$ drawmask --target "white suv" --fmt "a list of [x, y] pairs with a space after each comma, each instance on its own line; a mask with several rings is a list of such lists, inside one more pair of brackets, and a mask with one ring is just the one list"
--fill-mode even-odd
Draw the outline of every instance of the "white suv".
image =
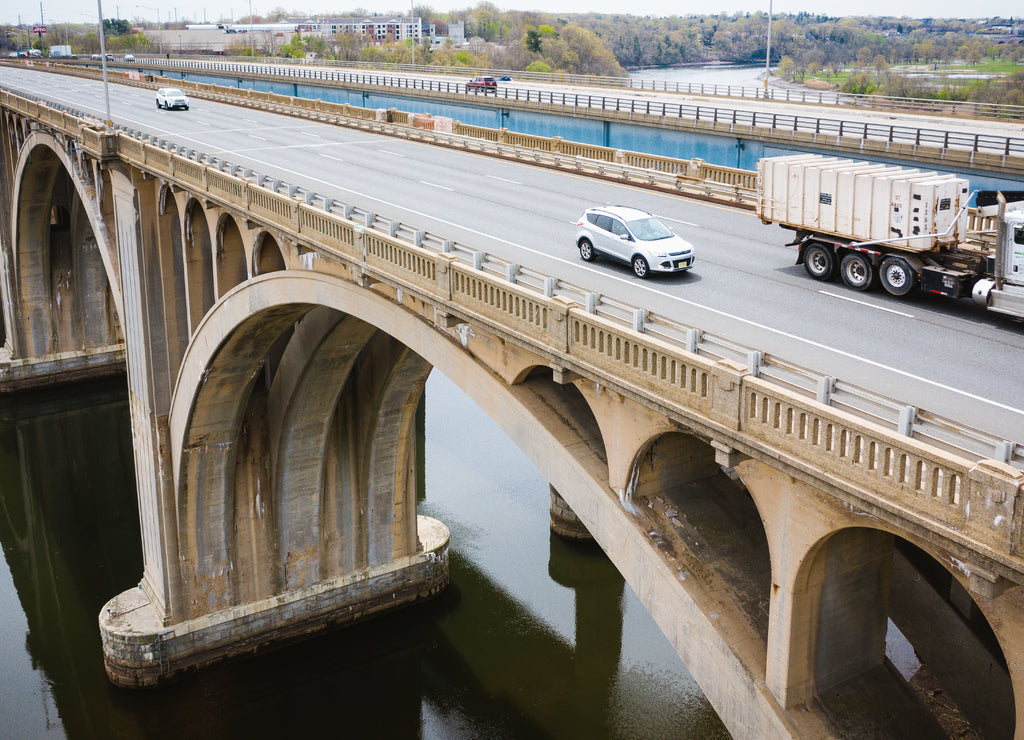
[[646, 278], [650, 272], [674, 272], [688, 270], [693, 266], [695, 260], [693, 247], [689, 242], [676, 235], [666, 226], [651, 214], [645, 211], [625, 206], [607, 206], [587, 209], [577, 222], [576, 242], [582, 260], [590, 262], [599, 254], [630, 264], [637, 277]]
[[156, 99], [156, 106], [159, 108], [171, 109], [178, 108], [189, 109], [189, 100], [185, 94], [180, 89], [174, 88], [161, 88], [157, 90]]

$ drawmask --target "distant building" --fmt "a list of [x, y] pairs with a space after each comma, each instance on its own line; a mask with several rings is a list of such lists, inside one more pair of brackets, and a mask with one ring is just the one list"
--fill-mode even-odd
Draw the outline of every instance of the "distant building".
[[448, 23], [448, 38], [454, 46], [460, 46], [464, 45], [466, 40], [465, 35], [465, 21], [458, 21], [460, 22]]
[[[317, 35], [326, 37], [342, 33], [349, 33], [363, 37], [374, 43], [412, 39], [421, 41], [425, 38], [424, 29], [421, 17], [411, 17], [405, 18], [382, 16], [378, 17], [344, 18], [298, 18], [288, 19], [288, 22], [294, 22], [299, 33]], [[433, 35], [431, 28], [428, 35]]]

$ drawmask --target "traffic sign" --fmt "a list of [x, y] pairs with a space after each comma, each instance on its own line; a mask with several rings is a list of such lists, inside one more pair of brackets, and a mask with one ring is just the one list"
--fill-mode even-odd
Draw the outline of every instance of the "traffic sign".
[[47, 32], [47, 27], [44, 25], [37, 25], [32, 27], [32, 33], [37, 33], [39, 34]]

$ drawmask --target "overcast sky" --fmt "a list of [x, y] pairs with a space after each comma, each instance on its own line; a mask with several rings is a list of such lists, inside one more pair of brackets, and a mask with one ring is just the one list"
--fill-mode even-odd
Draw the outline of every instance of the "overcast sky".
[[[861, 0], [856, 5], [856, 15], [881, 15], [914, 17], [976, 17], [1009, 16], [1024, 17], [1024, 5], [1018, 0], [982, 0], [976, 3], [965, 3], [960, 0]], [[223, 0], [207, 2], [200, 0], [172, 0], [168, 4], [153, 0], [140, 5], [130, 0], [102, 0], [104, 17], [133, 19], [140, 17], [155, 21], [159, 7], [161, 21], [190, 19], [198, 22], [213, 21], [222, 16], [238, 18], [249, 15], [249, 0]], [[541, 8], [548, 12], [621, 12], [625, 5], [633, 15], [665, 15], [711, 12], [705, 3], [674, 0], [640, 0], [635, 6], [615, 0], [509, 0], [493, 3], [503, 9], [534, 10]], [[255, 0], [251, 6], [255, 15], [280, 7], [296, 9], [300, 14], [321, 15], [346, 15], [346, 7], [361, 7], [373, 12], [391, 13], [397, 9], [407, 15], [412, 3], [404, 6], [392, 0], [365, 0], [353, 6], [295, 7], [285, 1]], [[46, 23], [85, 22], [97, 16], [96, 2], [78, 0], [42, 0], [42, 15]], [[36, 0], [3, 0], [0, 9], [0, 24], [16, 24], [19, 20], [29, 26], [40, 22], [40, 3]], [[823, 12], [820, 0], [772, 0], [774, 13]], [[760, 3], [753, 0], [721, 0], [713, 4], [714, 12], [726, 12], [767, 10], [769, 0]], [[475, 6], [478, 2], [454, 2], [444, 0], [436, 3], [414, 3], [441, 11]]]

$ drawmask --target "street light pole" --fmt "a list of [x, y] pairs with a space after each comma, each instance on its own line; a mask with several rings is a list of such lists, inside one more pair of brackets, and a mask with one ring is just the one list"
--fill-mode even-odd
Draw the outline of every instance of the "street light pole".
[[249, 28], [250, 50], [250, 57], [254, 59], [254, 49], [253, 26], [252, 0], [249, 0]]
[[410, 0], [410, 23], [411, 31], [412, 59], [413, 72], [415, 69], [415, 57], [416, 35], [415, 29], [413, 24], [414, 22], [414, 8], [413, 4], [414, 0]]
[[770, 74], [770, 60], [771, 38], [772, 16], [772, 0], [769, 0], [769, 10], [767, 35], [766, 54], [766, 66], [764, 82], [764, 87], [767, 96], [768, 79]]
[[99, 37], [105, 104], [106, 118], [105, 125], [108, 132], [112, 129], [112, 118], [110, 108], [109, 90], [108, 83], [106, 58], [105, 47], [105, 36], [103, 26], [103, 17], [101, 0], [97, 0], [99, 24]]

